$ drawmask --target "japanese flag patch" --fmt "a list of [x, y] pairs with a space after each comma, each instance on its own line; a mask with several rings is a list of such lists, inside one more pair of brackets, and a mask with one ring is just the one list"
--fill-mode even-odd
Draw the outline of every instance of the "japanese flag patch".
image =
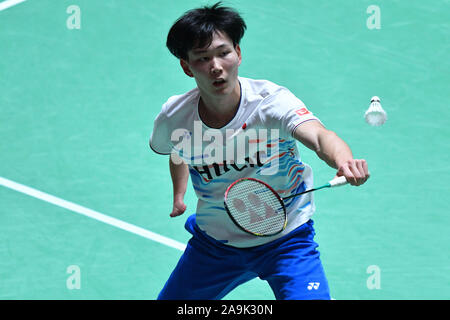
[[311, 113], [309, 111], [306, 107], [302, 107], [304, 108], [301, 108], [295, 111], [299, 116], [303, 116]]

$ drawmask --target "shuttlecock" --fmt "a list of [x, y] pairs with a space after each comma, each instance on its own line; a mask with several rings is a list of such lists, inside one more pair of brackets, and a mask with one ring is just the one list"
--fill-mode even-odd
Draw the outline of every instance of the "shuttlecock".
[[379, 97], [375, 96], [371, 98], [371, 102], [369, 107], [364, 116], [367, 123], [372, 126], [379, 126], [383, 125], [386, 121], [387, 119], [387, 115], [385, 111], [383, 109], [381, 105]]

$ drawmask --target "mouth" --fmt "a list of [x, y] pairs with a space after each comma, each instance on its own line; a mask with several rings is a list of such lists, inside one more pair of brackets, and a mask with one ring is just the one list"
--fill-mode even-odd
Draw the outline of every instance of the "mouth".
[[216, 79], [212, 84], [216, 87], [220, 87], [224, 85], [225, 85], [226, 82], [227, 81], [221, 78], [220, 79]]

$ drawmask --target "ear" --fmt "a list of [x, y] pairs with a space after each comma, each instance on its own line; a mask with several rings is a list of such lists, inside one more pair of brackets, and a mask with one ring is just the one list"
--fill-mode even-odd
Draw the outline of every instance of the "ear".
[[241, 64], [242, 60], [241, 49], [238, 43], [237, 45], [236, 43], [235, 50], [238, 56], [239, 62], [239, 67]]
[[186, 75], [192, 78], [193, 76], [194, 78], [193, 74], [190, 69], [188, 64], [185, 60], [181, 59], [180, 60], [180, 64], [183, 70]]

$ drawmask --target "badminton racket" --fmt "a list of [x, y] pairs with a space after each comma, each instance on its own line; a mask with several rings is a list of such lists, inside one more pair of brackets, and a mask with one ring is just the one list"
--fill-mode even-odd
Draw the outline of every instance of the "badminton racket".
[[287, 222], [287, 215], [284, 201], [304, 194], [326, 188], [340, 186], [348, 183], [345, 177], [341, 176], [330, 181], [322, 186], [298, 193], [283, 198], [270, 186], [264, 182], [254, 178], [242, 178], [235, 181], [227, 188], [224, 198], [225, 209], [232, 220], [239, 228], [246, 232], [256, 236], [270, 236], [275, 235], [281, 232], [286, 228]]

